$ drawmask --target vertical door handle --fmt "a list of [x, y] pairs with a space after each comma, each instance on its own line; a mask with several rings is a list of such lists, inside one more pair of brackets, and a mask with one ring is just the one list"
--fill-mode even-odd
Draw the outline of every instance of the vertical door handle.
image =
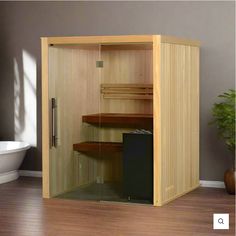
[[52, 140], [51, 138], [52, 147], [57, 147], [57, 110], [56, 112], [57, 107], [57, 103], [56, 98], [52, 98], [51, 101], [52, 118]]

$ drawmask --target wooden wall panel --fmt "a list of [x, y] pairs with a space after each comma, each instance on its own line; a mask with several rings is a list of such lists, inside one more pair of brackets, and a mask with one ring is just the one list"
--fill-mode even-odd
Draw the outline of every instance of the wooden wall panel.
[[54, 196], [70, 190], [79, 185], [90, 183], [96, 179], [96, 168], [97, 163], [96, 159], [84, 155], [73, 151], [73, 144], [84, 141], [98, 139], [98, 133], [95, 128], [82, 123], [82, 115], [92, 113], [98, 113], [100, 104], [98, 97], [100, 96], [99, 75], [98, 70], [95, 65], [99, 55], [98, 45], [88, 49], [77, 47], [70, 48], [62, 47], [49, 47], [49, 99], [56, 96], [58, 103], [58, 120], [59, 144], [57, 148], [50, 148], [50, 195]]
[[[101, 72], [101, 83], [106, 84], [112, 84], [119, 83], [117, 84], [130, 83], [142, 83], [153, 84], [152, 75], [152, 50], [149, 49], [145, 50], [130, 50], [126, 49], [122, 50], [112, 49], [108, 50], [108, 46], [106, 46], [106, 50], [102, 50], [102, 54], [101, 56], [104, 63], [104, 67]], [[150, 114], [153, 113], [153, 104], [151, 100], [130, 100], [108, 99], [103, 99], [101, 94], [101, 112], [108, 113], [146, 113]], [[118, 129], [108, 129], [104, 128], [101, 133], [101, 139], [105, 141], [105, 137], [111, 137], [111, 141], [122, 141], [122, 136], [121, 134], [125, 131], [130, 131], [130, 129], [120, 129], [120, 133]]]
[[[152, 50], [149, 49], [145, 50], [139, 50], [141, 49], [134, 50], [122, 49], [124, 50], [113, 49], [109, 50], [107, 45], [105, 50], [102, 49], [102, 53], [101, 57], [104, 62], [104, 67], [102, 70], [101, 79], [101, 83], [106, 84], [116, 84], [114, 83], [122, 84], [126, 83], [143, 84], [152, 84]], [[106, 99], [102, 99], [101, 108], [102, 112], [109, 112], [113, 113], [117, 112], [126, 113], [152, 113], [152, 101], [140, 100], [126, 100]]]
[[[160, 199], [154, 204], [161, 205], [199, 186], [199, 48], [191, 46], [179, 45], [176, 44], [162, 43], [160, 50], [161, 59], [160, 86], [160, 114], [159, 123], [161, 140], [156, 140], [158, 148], [160, 148], [159, 157], [161, 165], [158, 168], [161, 184], [157, 187], [160, 194]], [[158, 123], [158, 117], [154, 117], [156, 118]]]

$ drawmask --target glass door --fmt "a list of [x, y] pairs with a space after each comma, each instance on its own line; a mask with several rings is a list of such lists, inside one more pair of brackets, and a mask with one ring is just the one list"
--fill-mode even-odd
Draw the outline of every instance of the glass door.
[[51, 196], [72, 199], [100, 200], [101, 191], [95, 187], [98, 180], [99, 183], [99, 167], [99, 121], [94, 121], [93, 116], [99, 113], [100, 109], [100, 92], [99, 71], [96, 64], [99, 59], [99, 45], [59, 45], [61, 46], [52, 45], [49, 49], [49, 94], [50, 112], [49, 110], [50, 122], [50, 190]]

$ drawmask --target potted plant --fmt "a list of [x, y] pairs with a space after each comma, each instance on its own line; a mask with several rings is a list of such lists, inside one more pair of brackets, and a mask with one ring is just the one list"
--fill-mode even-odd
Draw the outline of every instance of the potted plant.
[[227, 170], [226, 171], [224, 175], [224, 181], [226, 189], [229, 194], [235, 194], [235, 175], [236, 177], [235, 168], [235, 90], [230, 89], [228, 92], [223, 93], [223, 94], [218, 96], [222, 101], [218, 103], [215, 103], [212, 109], [213, 120], [210, 124], [215, 124], [218, 130], [218, 133], [219, 137], [223, 139], [228, 149], [231, 153], [233, 158], [233, 167]]

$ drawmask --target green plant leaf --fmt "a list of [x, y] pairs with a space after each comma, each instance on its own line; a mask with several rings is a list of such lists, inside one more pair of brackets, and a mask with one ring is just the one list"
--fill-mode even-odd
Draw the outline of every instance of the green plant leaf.
[[236, 91], [233, 89], [229, 89], [228, 91], [218, 96], [221, 100], [222, 101], [218, 103], [214, 103], [212, 110], [212, 114], [213, 118], [209, 123], [211, 125], [215, 124], [218, 130], [218, 134], [220, 138], [224, 139], [225, 142], [229, 150], [234, 152], [235, 150], [235, 120], [236, 122], [235, 115], [235, 105]]

